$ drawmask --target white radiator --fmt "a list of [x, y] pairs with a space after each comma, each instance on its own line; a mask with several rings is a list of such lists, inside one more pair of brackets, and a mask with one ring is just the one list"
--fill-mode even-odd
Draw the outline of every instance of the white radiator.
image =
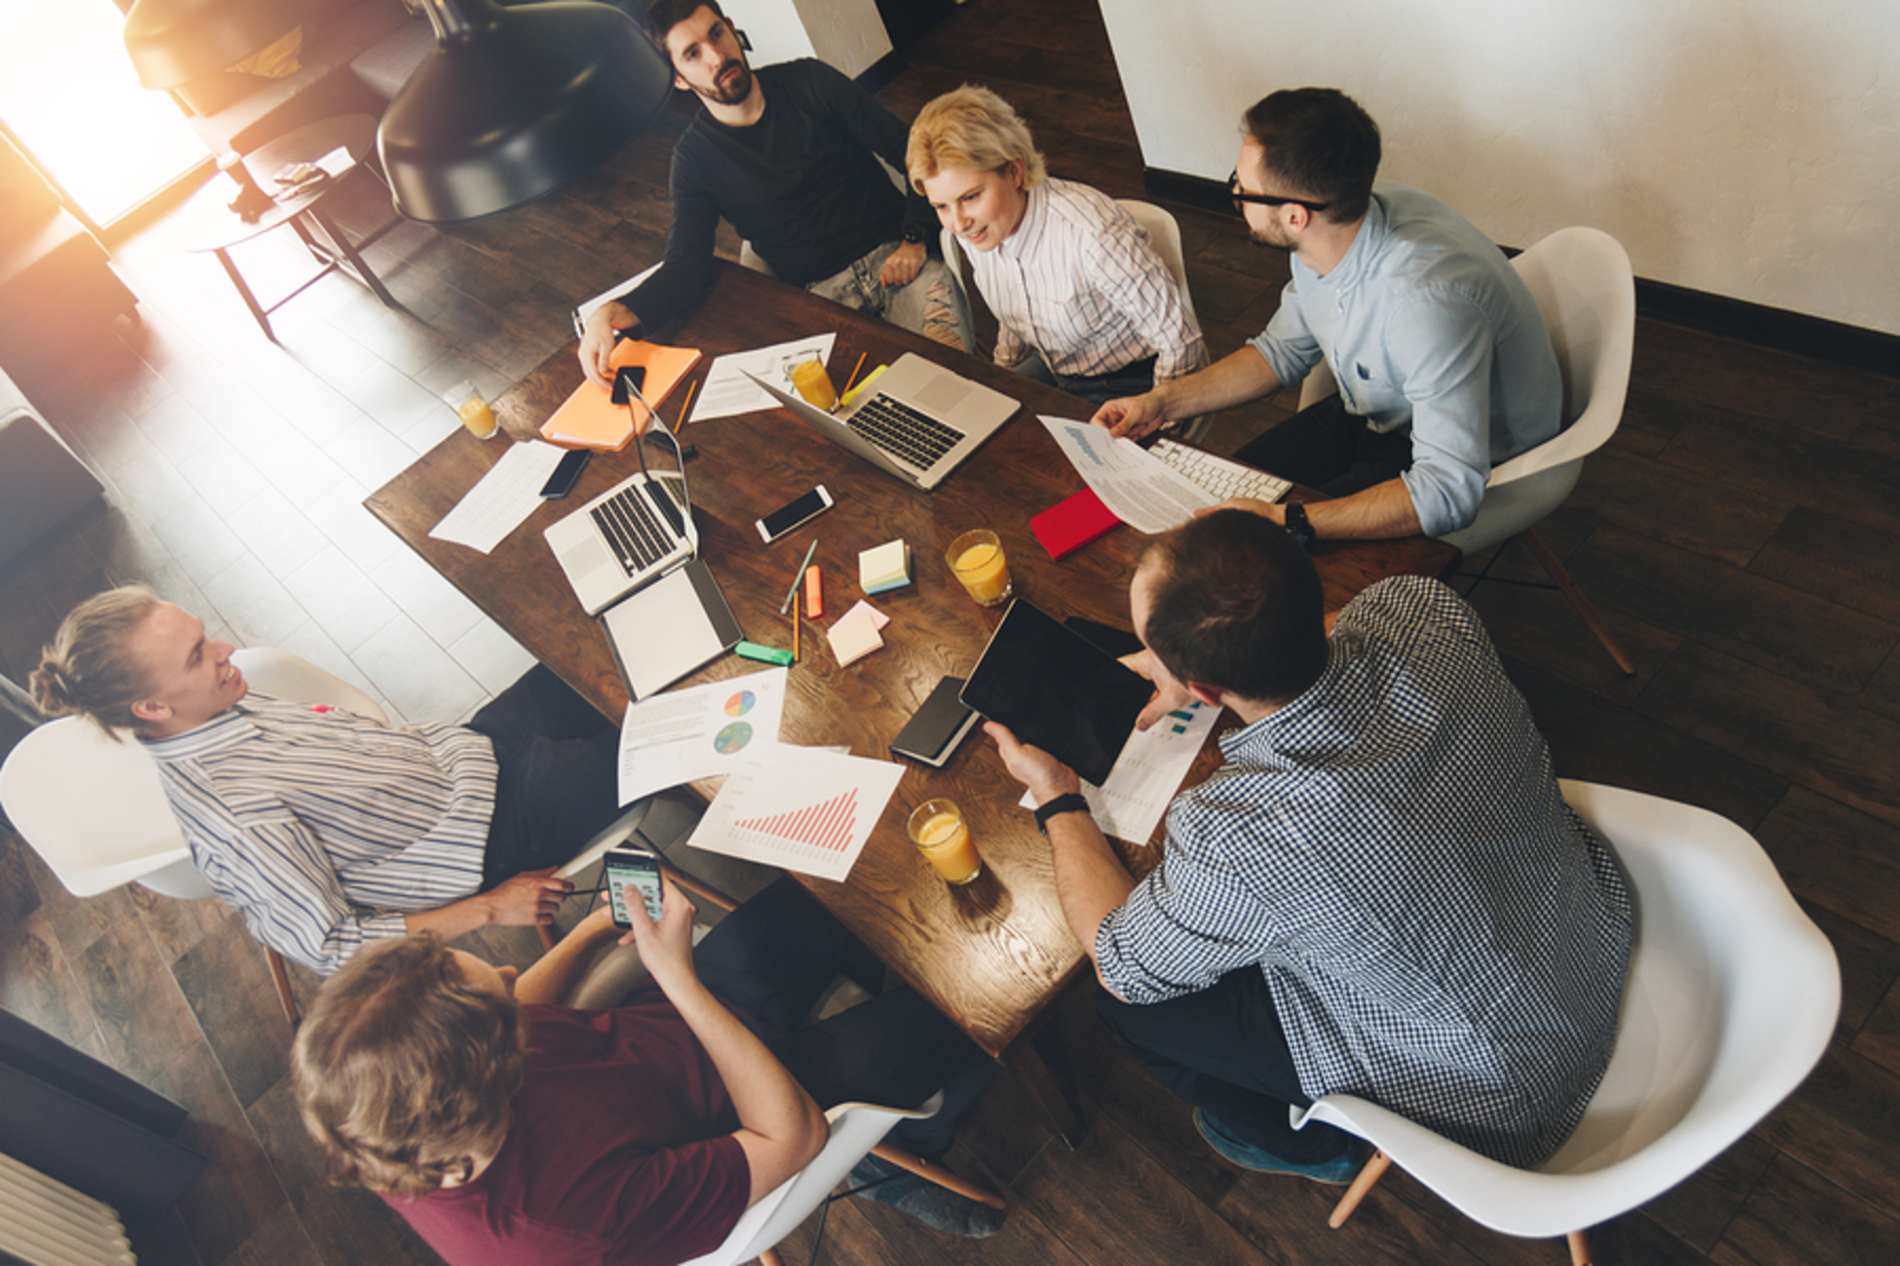
[[0, 1248], [34, 1266], [133, 1266], [136, 1260], [113, 1208], [51, 1179], [8, 1156], [0, 1155]]

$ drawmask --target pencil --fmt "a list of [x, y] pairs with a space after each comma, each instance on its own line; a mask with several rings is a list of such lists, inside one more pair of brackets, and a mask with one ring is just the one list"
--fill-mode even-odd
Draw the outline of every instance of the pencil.
[[792, 608], [793, 632], [793, 662], [797, 663], [800, 655], [800, 630], [802, 623], [802, 609], [795, 603]]
[[815, 552], [817, 541], [814, 537], [789, 589], [780, 610], [783, 615], [798, 594], [803, 582], [806, 570]]
[[697, 380], [690, 383], [676, 422], [676, 430], [682, 429], [686, 422], [694, 392], [697, 385]]
[[861, 352], [857, 362], [844, 390], [840, 395], [841, 400], [849, 396], [852, 387], [855, 383], [859, 372], [866, 358], [867, 353]]

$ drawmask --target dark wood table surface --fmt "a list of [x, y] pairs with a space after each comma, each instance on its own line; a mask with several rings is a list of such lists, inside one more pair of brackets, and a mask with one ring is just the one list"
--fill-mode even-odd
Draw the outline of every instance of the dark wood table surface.
[[[701, 381], [713, 356], [831, 330], [838, 331], [830, 367], [840, 387], [863, 351], [867, 368], [912, 350], [1020, 399], [1024, 410], [931, 494], [918, 493], [823, 439], [782, 409], [690, 425], [682, 437], [698, 448], [687, 469], [703, 552], [750, 640], [789, 647], [792, 628], [777, 609], [809, 543], [817, 538], [827, 625], [859, 599], [857, 553], [899, 536], [912, 546], [914, 585], [872, 599], [890, 618], [882, 650], [840, 669], [816, 625], [804, 626], [802, 659], [792, 670], [782, 738], [794, 744], [848, 745], [855, 755], [889, 759], [888, 742], [944, 674], [967, 674], [1002, 613], [972, 603], [949, 572], [942, 553], [956, 534], [978, 525], [995, 530], [1004, 543], [1017, 593], [1059, 618], [1080, 616], [1129, 627], [1126, 588], [1146, 537], [1125, 526], [1058, 563], [1032, 535], [1028, 519], [1084, 486], [1035, 415], [1086, 417], [1089, 407], [1074, 398], [737, 266], [724, 266], [696, 315], [656, 338], [706, 353], [689, 379]], [[799, 878], [866, 943], [993, 1055], [1009, 1051], [1086, 961], [1061, 916], [1048, 849], [988, 740], [975, 731], [942, 771], [908, 763], [901, 783], [846, 883]], [[370, 510], [529, 650], [609, 715], [619, 717], [629, 699], [601, 630], [581, 609], [542, 536], [543, 529], [637, 469], [633, 452], [597, 455], [568, 499], [540, 508], [489, 556], [426, 535], [506, 450], [459, 431], [367, 499]], [[1459, 561], [1452, 547], [1417, 538], [1372, 544], [1321, 543], [1314, 552], [1332, 608], [1379, 578], [1405, 572], [1442, 576]], [[904, 820], [913, 805], [945, 795], [961, 804], [987, 868], [981, 880], [955, 891], [937, 879], [907, 840]], [[527, 439], [583, 378], [571, 346], [556, 353], [495, 403], [507, 434]], [[838, 502], [832, 510], [768, 547], [760, 542], [753, 520], [820, 482]], [[755, 672], [761, 666], [726, 655], [688, 679], [693, 684]], [[1141, 874], [1157, 862], [1154, 847], [1122, 845], [1123, 856]], [[682, 384], [659, 411], [671, 421], [687, 388]], [[1195, 773], [1204, 777], [1217, 759], [1211, 743]]]

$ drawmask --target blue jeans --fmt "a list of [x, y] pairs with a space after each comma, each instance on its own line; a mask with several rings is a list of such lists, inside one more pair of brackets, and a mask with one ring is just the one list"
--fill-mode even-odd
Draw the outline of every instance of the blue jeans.
[[945, 345], [967, 351], [975, 346], [972, 321], [959, 285], [941, 260], [928, 257], [916, 278], [908, 285], [896, 288], [884, 286], [878, 279], [884, 264], [900, 243], [882, 244], [836, 274], [807, 285], [808, 291], [847, 307], [867, 313]]

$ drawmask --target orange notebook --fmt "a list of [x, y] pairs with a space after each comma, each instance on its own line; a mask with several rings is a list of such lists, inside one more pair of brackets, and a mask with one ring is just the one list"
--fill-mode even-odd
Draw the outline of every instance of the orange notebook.
[[[541, 437], [558, 446], [613, 451], [623, 450], [635, 434], [636, 420], [644, 426], [648, 411], [636, 400], [629, 406], [613, 405], [609, 390], [585, 380], [540, 428]], [[644, 341], [625, 340], [618, 344], [609, 363], [615, 368], [638, 365], [647, 368], [641, 394], [653, 405], [661, 404], [701, 357], [700, 350], [668, 347]]]

